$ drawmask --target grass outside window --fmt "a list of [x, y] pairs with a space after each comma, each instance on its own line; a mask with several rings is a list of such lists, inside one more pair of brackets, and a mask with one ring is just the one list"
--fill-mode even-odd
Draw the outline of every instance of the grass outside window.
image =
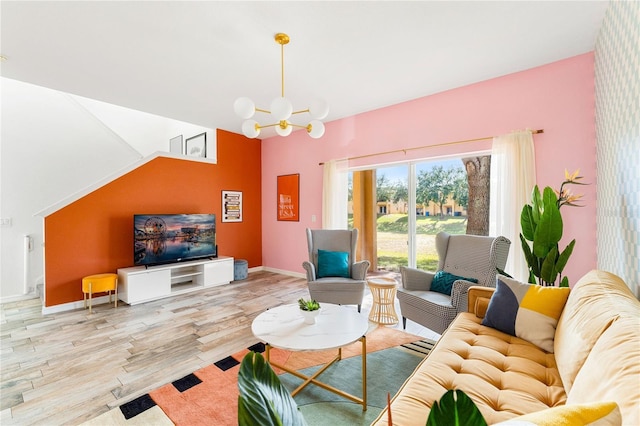
[[[378, 270], [399, 271], [399, 266], [408, 265], [408, 249], [407, 245], [408, 233], [408, 214], [390, 214], [378, 216], [377, 222]], [[467, 217], [462, 216], [416, 216], [417, 264], [418, 269], [436, 271], [438, 259], [435, 247], [435, 235], [440, 232], [446, 232], [450, 234], [466, 234]], [[352, 221], [350, 216], [349, 224], [352, 228]]]

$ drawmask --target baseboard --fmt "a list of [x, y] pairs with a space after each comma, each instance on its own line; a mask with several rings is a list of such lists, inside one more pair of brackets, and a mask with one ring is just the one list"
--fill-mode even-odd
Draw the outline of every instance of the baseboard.
[[248, 269], [248, 273], [265, 271], [266, 272], [278, 273], [279, 274], [290, 276], [298, 278], [306, 278], [306, 274], [302, 273], [284, 270], [273, 268], [262, 266], [258, 266], [260, 267], [253, 267]]
[[4, 297], [0, 297], [0, 304], [10, 303], [37, 298], [38, 298], [37, 294], [34, 292], [32, 292], [27, 294], [21, 295], [17, 295]]
[[[47, 307], [43, 305], [42, 314], [45, 315], [52, 314], [67, 311], [84, 308], [84, 300], [79, 300], [81, 301], [76, 301], [53, 306]], [[105, 303], [109, 303], [109, 295], [97, 297], [92, 298], [92, 306], [94, 307], [97, 305]], [[119, 303], [125, 303], [120, 301], [119, 301]], [[112, 298], [112, 304], [114, 303]], [[87, 312], [88, 314], [88, 307]]]
[[294, 277], [299, 278], [306, 278], [306, 274], [304, 273], [290, 271], [273, 268], [267, 267], [263, 267], [264, 271], [276, 273], [280, 274]]

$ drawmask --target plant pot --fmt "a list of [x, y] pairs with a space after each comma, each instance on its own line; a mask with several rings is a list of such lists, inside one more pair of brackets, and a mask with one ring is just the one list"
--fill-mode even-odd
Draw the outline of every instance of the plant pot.
[[311, 311], [306, 311], [302, 310], [300, 311], [303, 317], [305, 325], [306, 324], [315, 324], [316, 320], [316, 318], [319, 314], [320, 312], [319, 310]]

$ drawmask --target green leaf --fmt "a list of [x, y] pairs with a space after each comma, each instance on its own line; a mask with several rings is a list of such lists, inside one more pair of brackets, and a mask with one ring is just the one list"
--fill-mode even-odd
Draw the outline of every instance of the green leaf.
[[537, 185], [535, 185], [532, 194], [532, 218], [536, 224], [539, 222], [541, 213], [543, 208], [543, 205], [539, 189]]
[[[528, 265], [531, 276], [536, 277], [540, 276], [540, 266], [541, 261], [534, 255], [528, 244], [522, 235], [520, 233], [520, 238], [523, 251], [526, 260]], [[535, 278], [531, 282], [531, 277], [529, 283], [535, 283]]]
[[554, 206], [554, 204], [557, 208], [557, 198], [555, 192], [551, 187], [548, 186], [544, 188], [543, 193], [543, 200], [542, 200], [545, 211], [549, 206]]
[[556, 203], [557, 200], [553, 191], [550, 187], [546, 187], [544, 191], [545, 208], [534, 234], [534, 254], [540, 258], [545, 258], [550, 250], [560, 241], [563, 231], [563, 224], [562, 217]]
[[564, 276], [561, 281], [560, 283], [560, 287], [569, 287], [569, 283], [568, 278], [567, 276]]
[[533, 218], [533, 209], [531, 205], [525, 205], [522, 210], [520, 220], [521, 227], [522, 231], [522, 235], [529, 241], [533, 241], [536, 227], [536, 224]]
[[523, 253], [529, 267], [529, 268], [533, 268], [536, 263], [536, 259], [531, 250], [525, 238], [522, 234], [519, 234], [521, 242]]
[[238, 425], [243, 426], [259, 425], [264, 426], [297, 425], [307, 425], [295, 402], [287, 390], [281, 383], [277, 376], [261, 354], [249, 352], [244, 358], [241, 364], [238, 376], [239, 395], [238, 400]]
[[549, 252], [542, 264], [540, 276], [542, 280], [548, 283], [554, 283], [557, 277], [558, 273], [556, 266], [556, 259], [558, 256], [558, 251], [557, 246], [554, 246]]
[[534, 257], [538, 259], [541, 263], [545, 259], [550, 251], [555, 245], [554, 243], [550, 245], [545, 242], [541, 241], [535, 241], [534, 239], [533, 246], [533, 253]]
[[426, 426], [440, 426], [444, 425], [451, 426], [465, 425], [472, 426], [486, 426], [487, 424], [479, 410], [473, 401], [461, 390], [448, 390], [442, 397], [439, 402], [435, 401], [431, 409]]
[[558, 273], [562, 273], [563, 270], [566, 265], [567, 262], [572, 253], [573, 249], [575, 245], [575, 239], [569, 243], [569, 244], [562, 252], [559, 257], [556, 263], [556, 268], [558, 272]]

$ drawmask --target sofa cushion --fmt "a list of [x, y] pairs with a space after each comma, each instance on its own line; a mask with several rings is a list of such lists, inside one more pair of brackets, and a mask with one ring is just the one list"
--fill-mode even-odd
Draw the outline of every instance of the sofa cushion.
[[[564, 404], [566, 397], [555, 363], [554, 356], [526, 341], [480, 324], [481, 320], [472, 313], [461, 313], [456, 318], [428, 356], [417, 368], [401, 388], [392, 403], [393, 424], [404, 425], [425, 425], [431, 405], [450, 389], [462, 389], [475, 402], [488, 424], [506, 420], [524, 414]], [[387, 423], [384, 411], [375, 424], [381, 426]]]
[[580, 404], [559, 406], [521, 416], [495, 425], [496, 426], [569, 426], [578, 425], [601, 426], [618, 426], [622, 424], [621, 414], [618, 405], [614, 402], [597, 402], [588, 404]]
[[464, 280], [476, 283], [479, 281], [475, 278], [467, 278], [460, 276], [455, 275], [444, 271], [437, 271], [434, 276], [430, 288], [431, 291], [442, 293], [450, 296], [451, 294], [453, 285], [456, 280]]
[[491, 298], [482, 324], [524, 339], [553, 354], [554, 349], [553, 345], [557, 322], [561, 315], [570, 291], [570, 288], [545, 287], [533, 284], [527, 284], [499, 275], [497, 279], [496, 290]]
[[349, 266], [348, 261], [349, 253], [345, 252], [323, 250], [319, 249], [318, 252], [318, 269], [317, 276], [318, 278], [329, 277], [338, 277], [349, 278]]
[[592, 270], [581, 278], [573, 287], [570, 294], [564, 311], [558, 323], [554, 347], [559, 370], [565, 387], [569, 393], [575, 379], [600, 336], [623, 314], [628, 317], [638, 315], [638, 302], [621, 278], [611, 273], [599, 270]]
[[624, 300], [618, 299], [617, 310], [620, 316], [603, 333], [596, 342], [577, 375], [570, 390], [567, 394], [567, 403], [577, 404], [598, 401], [616, 401], [620, 408], [624, 425], [640, 425], [640, 302], [635, 301], [635, 311], [632, 316], [628, 316], [629, 307]]

